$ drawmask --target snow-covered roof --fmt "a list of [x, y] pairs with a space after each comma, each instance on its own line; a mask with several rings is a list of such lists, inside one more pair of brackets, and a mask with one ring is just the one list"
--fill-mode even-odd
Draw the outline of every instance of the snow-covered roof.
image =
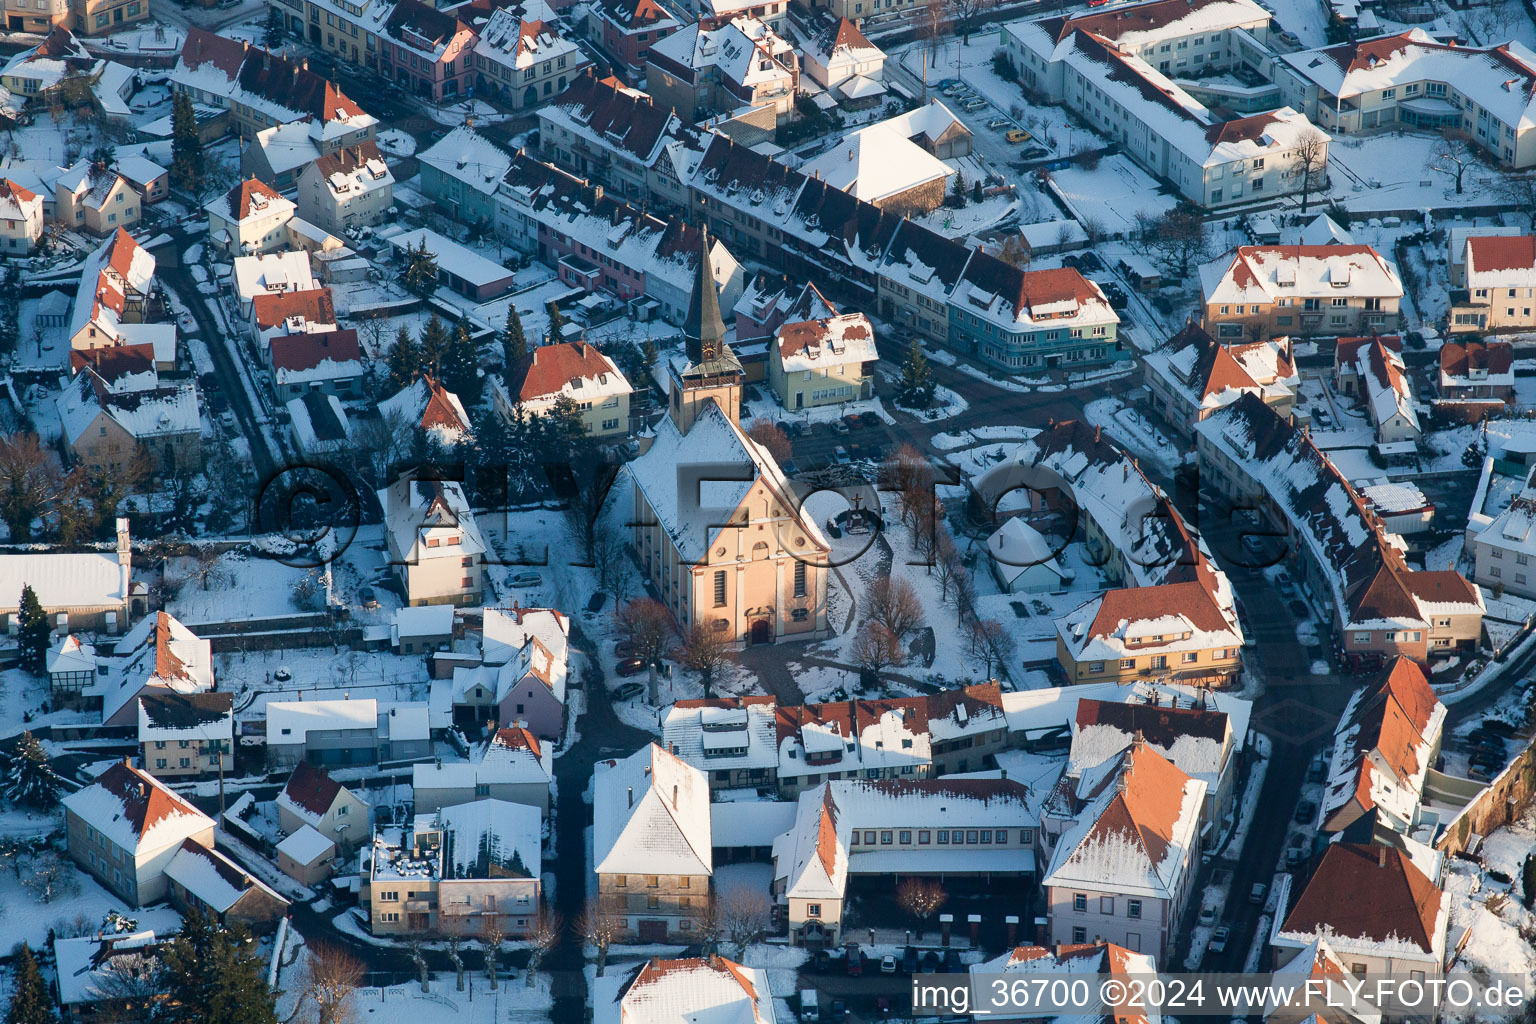
[[218, 914], [224, 914], [249, 892], [258, 890], [284, 906], [287, 901], [251, 874], [217, 851], [187, 839], [165, 868], [165, 875]]
[[553, 609], [520, 608], [515, 604], [510, 608], [485, 608], [483, 614], [482, 637], [482, 657], [485, 665], [496, 668], [493, 690], [499, 703], [522, 680], [531, 675], [547, 686], [558, 702], [564, 703], [569, 671], [569, 617]]
[[308, 866], [323, 858], [333, 855], [335, 851], [335, 843], [324, 836], [309, 824], [305, 824], [277, 844], [277, 852], [287, 856], [299, 865]]
[[343, 147], [316, 158], [311, 165], [316, 178], [324, 187], [334, 203], [347, 203], [368, 193], [393, 188], [394, 177], [372, 139], [351, 146]]
[[[455, 443], [471, 431], [471, 420], [458, 396], [444, 387], [434, 378], [422, 375], [399, 392], [378, 404], [379, 415], [387, 425], [398, 423], [408, 428], [413, 426], [436, 435], [443, 444]], [[446, 492], [453, 490], [449, 485], [440, 489]]]
[[468, 126], [458, 126], [429, 148], [417, 154], [417, 160], [466, 185], [487, 196], [494, 195], [501, 180], [512, 164], [512, 156]]
[[440, 809], [435, 815], [449, 841], [445, 847], [443, 874], [445, 878], [483, 878], [491, 876], [491, 865], [498, 865], [498, 871], [507, 871], [510, 866], [520, 864], [529, 878], [538, 879], [541, 873], [542, 859], [542, 813], [539, 807], [496, 799], [481, 799]]
[[152, 929], [103, 937], [99, 934], [68, 938], [56, 938], [53, 943], [60, 1004], [68, 1008], [113, 998], [121, 989], [119, 981], [123, 976], [152, 977], [159, 972], [159, 950], [162, 943]]
[[141, 745], [153, 742], [190, 741], [231, 743], [233, 738], [233, 694], [229, 692], [184, 693], [173, 692], [156, 692], [152, 689], [141, 692], [138, 698], [138, 741]]
[[652, 743], [625, 759], [599, 762], [594, 768], [594, 817], [593, 862], [599, 874], [650, 874], [709, 875], [712, 870], [712, 847], [708, 784], [703, 773]]
[[729, 699], [676, 701], [661, 713], [662, 744], [679, 758], [703, 770], [775, 769], [779, 761], [779, 745], [776, 727], [776, 704], [774, 698], [766, 696]]
[[1351, 234], [1325, 213], [1319, 213], [1303, 227], [1300, 234], [1300, 244], [1307, 246], [1321, 246], [1338, 244], [1353, 245], [1354, 240]]
[[102, 722], [111, 722], [123, 708], [150, 688], [157, 691], [181, 694], [205, 693], [214, 687], [214, 675], [210, 641], [201, 638], [168, 612], [161, 611], [143, 618], [118, 641], [111, 656], [98, 656], [98, 671], [104, 664], [108, 673], [99, 675], [89, 686], [90, 691], [102, 695]]
[[307, 454], [343, 448], [351, 442], [351, 423], [336, 395], [315, 391], [307, 391], [298, 397], [290, 400], [285, 405], [290, 417], [290, 426], [299, 450]]
[[201, 434], [201, 411], [196, 384], [192, 381], [168, 382], [156, 387], [123, 392], [113, 391], [93, 367], [85, 367], [54, 402], [65, 436], [71, 445], [78, 443], [103, 413], [138, 441], [184, 434]]
[[1170, 900], [1183, 890], [1181, 882], [1195, 848], [1207, 784], [1184, 773], [1142, 740], [1120, 755], [1115, 770], [1103, 775], [1073, 824], [1062, 833], [1040, 885], [1047, 887], [1083, 888]]
[[552, 8], [541, 0], [523, 0], [518, 9], [509, 7], [495, 9], [486, 23], [480, 30], [473, 47], [476, 57], [494, 65], [502, 65], [520, 71], [557, 58], [566, 59], [568, 73], [577, 74], [589, 63], [577, 42], [565, 36]]
[[801, 52], [806, 61], [815, 63], [828, 70], [850, 64], [855, 65], [878, 61], [883, 63], [886, 54], [862, 33], [856, 23], [846, 18], [839, 18], [835, 24], [830, 24], [824, 31], [814, 32], [802, 43]]
[[703, 29], [698, 21], [652, 44], [650, 48], [650, 60], [662, 67], [675, 67], [688, 75], [712, 67], [717, 69], [721, 79], [740, 88], [754, 89], [778, 82], [787, 87], [795, 77], [784, 59], [794, 53], [793, 47], [766, 24], [756, 18], [740, 16], [715, 29]]
[[511, 279], [512, 272], [475, 251], [428, 228], [419, 228], [390, 235], [385, 239], [399, 257], [409, 249], [424, 248], [435, 257], [435, 263], [439, 271], [450, 274], [477, 289]]
[[136, 853], [162, 850], [215, 827], [212, 820], [149, 774], [133, 767], [125, 761], [113, 764], [92, 783], [64, 798], [62, 802], [66, 809], [94, 828], [116, 847]]
[[[795, 531], [786, 528], [781, 540], [809, 558], [831, 549], [818, 525], [798, 500], [791, 497], [789, 485], [771, 454], [751, 439], [714, 403], [706, 403], [686, 434], [680, 432], [671, 417], [664, 417], [655, 428], [656, 435], [649, 449], [627, 466], [631, 477], [642, 493], [658, 524], [665, 530], [682, 559], [689, 564], [700, 564], [727, 516], [736, 510], [755, 486], [766, 486], [777, 495], [777, 502], [805, 534], [805, 538], [789, 537]], [[725, 479], [730, 465], [740, 466], [742, 479]]]
[[1244, 246], [1199, 268], [1205, 304], [1248, 303], [1271, 304], [1284, 297], [1294, 301], [1306, 298], [1402, 298], [1404, 288], [1393, 264], [1369, 245], [1328, 245], [1320, 246]]
[[1536, 285], [1536, 237], [1529, 235], [1505, 236], [1487, 236], [1473, 235], [1466, 239], [1464, 260], [1466, 271], [1466, 286], [1470, 289], [1515, 288], [1530, 288]]
[[[820, 179], [865, 201], [876, 203], [935, 181], [946, 181], [955, 171], [924, 148], [910, 140], [936, 126], [929, 122], [942, 121], [944, 117], [927, 112], [940, 111], [953, 120], [953, 115], [935, 99], [928, 105], [903, 115], [851, 132], [840, 141], [801, 166], [801, 173]], [[913, 113], [927, 116], [918, 119]]]
[[1411, 83], [1441, 82], [1518, 132], [1536, 125], [1536, 53], [1516, 40], [1489, 47], [1455, 45], [1436, 41], [1421, 27], [1406, 32], [1280, 56], [1293, 72], [1316, 85], [1329, 98], [1324, 101], [1332, 105], [1334, 98], [1346, 100]]
[[1357, 359], [1357, 372], [1364, 387], [1367, 407], [1378, 430], [1394, 417], [1400, 417], [1417, 432], [1419, 426], [1409, 382], [1401, 355], [1377, 340], [1360, 347]]
[[1016, 516], [1006, 520], [986, 541], [987, 550], [996, 567], [1010, 583], [1029, 569], [1038, 566], [1045, 568], [1062, 581], [1073, 579], [1072, 572], [1062, 567], [1048, 541], [1021, 517]]
[[276, 798], [276, 803], [304, 821], [318, 825], [331, 810], [338, 798], [344, 791], [351, 794], [324, 769], [311, 764], [306, 760], [301, 760], [295, 767], [283, 789]]
[[1271, 339], [1239, 344], [1222, 344], [1208, 334], [1198, 323], [1191, 322], [1162, 346], [1143, 357], [1148, 369], [1184, 400], [1191, 418], [1196, 418], [1233, 401], [1243, 392], [1251, 392], [1268, 402], [1279, 402], [1293, 395], [1300, 383], [1300, 376], [1290, 357], [1287, 339]]
[[596, 1024], [677, 1024], [681, 1021], [696, 1024], [775, 1024], [774, 999], [767, 970], [748, 967], [716, 955], [706, 958], [671, 960], [653, 959], [644, 965], [616, 1007], [604, 999], [594, 1007]]
[[[1191, 581], [1149, 587], [1117, 588], [1091, 599], [1056, 621], [1058, 636], [1076, 661], [1106, 662], [1131, 657], [1218, 650], [1240, 650], [1244, 638], [1234, 612], [1222, 607], [1213, 593], [1198, 581]], [[1209, 672], [1209, 665], [1198, 668], [1199, 673]]]
[[1217, 711], [1227, 716], [1234, 744], [1245, 743], [1253, 702], [1225, 692], [1164, 682], [1155, 683], [1139, 680], [1130, 683], [1108, 682], [1003, 692], [1001, 697], [1010, 732], [1031, 735], [1053, 730], [1073, 728], [1077, 720], [1079, 703], [1086, 700]]
[[[1008, 951], [997, 958], [970, 965], [969, 970], [980, 984], [982, 977], [1037, 978], [1044, 980], [1059, 976], [1070, 979], [1088, 974], [1146, 977], [1157, 974], [1156, 961], [1154, 955], [1134, 953], [1114, 943], [1098, 942], [1090, 944], [1059, 944], [1053, 947], [1021, 946]], [[1090, 1005], [1080, 1007], [1080, 1011], [1054, 1018], [1056, 1024], [1066, 1024], [1070, 1022], [1113, 1021], [1117, 1024], [1160, 1024], [1161, 1015], [1155, 1008], [1139, 1012], [1130, 1006]]]
[[1330, 845], [1285, 919], [1274, 927], [1272, 943], [1306, 946], [1321, 936], [1341, 958], [1353, 954], [1432, 963], [1437, 971], [1444, 962], [1449, 896], [1428, 879], [1405, 851], [1383, 845], [1362, 845], [1338, 842]]
[[236, 295], [243, 302], [250, 301], [258, 294], [311, 290], [321, 287], [312, 272], [309, 253], [304, 249], [235, 257], [233, 261], [234, 283]]
[[1446, 341], [1441, 347], [1439, 356], [1440, 384], [1442, 391], [1455, 388], [1487, 387], [1488, 388], [1514, 387], [1514, 348], [1508, 341], [1472, 341], [1462, 342]]
[[797, 813], [797, 804], [789, 801], [775, 800], [727, 800], [710, 804], [713, 841], [716, 847], [749, 848], [769, 848], [793, 827]]
[[510, 726], [498, 730], [467, 762], [442, 762], [413, 765], [413, 788], [417, 790], [430, 789], [465, 789], [480, 785], [548, 784], [552, 776], [550, 752], [526, 727]]
[[85, 609], [120, 605], [127, 600], [130, 577], [128, 569], [119, 565], [115, 554], [88, 552], [76, 553], [40, 552], [0, 555], [0, 609], [15, 611], [24, 586], [31, 586], [44, 609]]
[[378, 701], [373, 698], [345, 699], [269, 701], [266, 706], [268, 744], [301, 744], [306, 742], [309, 731], [356, 730], [374, 731], [377, 727]]
[[874, 329], [866, 315], [861, 312], [782, 324], [777, 339], [778, 358], [784, 371], [788, 373], [803, 371], [824, 372], [843, 365], [873, 363], [878, 360]]
[[632, 394], [634, 390], [627, 379], [608, 356], [590, 343], [579, 341], [537, 346], [511, 369], [504, 386], [511, 402], [522, 402], [531, 413], [543, 413], [564, 395], [577, 403], [602, 402], [610, 398]]
[[65, 673], [95, 673], [97, 668], [97, 659], [94, 645], [83, 643], [73, 634], [69, 634], [52, 646], [48, 652], [46, 670], [51, 675]]
[[1115, 5], [1111, 8], [1064, 15], [1059, 14], [1036, 18], [1021, 23], [1018, 34], [1040, 47], [1056, 44], [1078, 31], [1092, 32], [1130, 52], [1150, 52], [1159, 44], [1199, 35], [1204, 36], [1267, 25], [1273, 14], [1253, 0], [1149, 0], [1143, 3]]

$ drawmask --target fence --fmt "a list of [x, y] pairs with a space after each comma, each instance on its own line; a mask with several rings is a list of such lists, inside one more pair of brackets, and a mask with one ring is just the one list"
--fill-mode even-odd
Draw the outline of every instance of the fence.
[[1454, 856], [1467, 850], [1474, 835], [1483, 836], [1518, 819], [1530, 804], [1536, 791], [1536, 742], [1529, 745], [1454, 818], [1448, 823], [1444, 833], [1435, 844], [1436, 849], [1447, 855]]

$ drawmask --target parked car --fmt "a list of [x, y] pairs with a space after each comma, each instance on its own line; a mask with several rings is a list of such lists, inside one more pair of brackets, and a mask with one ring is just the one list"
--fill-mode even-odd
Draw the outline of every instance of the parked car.
[[1020, 144], [1032, 139], [1030, 133], [1022, 129], [1016, 128], [1005, 132], [1005, 140], [1011, 144]]
[[840, 466], [846, 466], [851, 464], [852, 459], [846, 447], [840, 445], [836, 447], [834, 454], [835, 463]]
[[1080, 261], [1082, 267], [1086, 270], [1096, 272], [1104, 270], [1104, 265], [1101, 259], [1095, 254], [1091, 252], [1085, 252], [1081, 254]]
[[1267, 884], [1255, 882], [1250, 891], [1249, 902], [1255, 904], [1263, 904], [1267, 895]]
[[1508, 760], [1506, 755], [1485, 751], [1478, 751], [1473, 753], [1469, 759], [1471, 764], [1487, 767], [1495, 771], [1502, 771]]
[[627, 658], [617, 662], [615, 669], [617, 675], [621, 677], [633, 676], [646, 670], [647, 666], [645, 660], [638, 658]]
[[795, 477], [798, 472], [798, 467], [793, 460], [787, 460], [780, 466], [781, 470], [786, 477], [791, 478]]
[[789, 424], [789, 435], [796, 438], [806, 436], [810, 431], [809, 425], [803, 421], [794, 421]]
[[872, 411], [867, 411], [859, 415], [865, 427], [876, 427], [880, 426], [882, 422], [879, 416]]
[[1312, 417], [1321, 427], [1328, 428], [1333, 425], [1333, 418], [1326, 408], [1314, 408], [1312, 411]]
[[920, 967], [920, 973], [937, 973], [941, 960], [939, 954], [930, 950], [922, 955]]
[[637, 682], [623, 684], [614, 690], [614, 699], [621, 701], [625, 701], [634, 699], [640, 696], [645, 692], [645, 685]]
[[841, 419], [847, 425], [850, 430], [858, 430], [863, 428], [865, 424], [861, 416], [850, 412]]
[[831, 421], [830, 425], [833, 432], [839, 434], [846, 434], [849, 430], [848, 425], [841, 419]]
[[1511, 737], [1515, 734], [1516, 728], [1510, 723], [1499, 719], [1489, 718], [1483, 720], [1481, 727], [1482, 731], [1492, 732], [1506, 738]]
[[1029, 147], [1023, 150], [1021, 154], [1022, 158], [1028, 160], [1042, 159], [1049, 156], [1049, 150], [1045, 147], [1036, 145]]
[[511, 586], [523, 588], [541, 586], [543, 582], [541, 574], [537, 572], [528, 571], [526, 572], [521, 572], [511, 577], [509, 583]]
[[987, 127], [994, 130], [1008, 128], [1013, 122], [1006, 118], [999, 117], [991, 119], [987, 123]]
[[845, 1000], [833, 1000], [830, 1005], [829, 1010], [822, 1017], [822, 1022], [831, 1022], [831, 1024], [840, 1024], [847, 1018], [847, 1012]]
[[1494, 776], [1495, 772], [1477, 764], [1472, 764], [1467, 771], [1467, 777], [1474, 780], [1486, 782], [1491, 781]]
[[898, 967], [898, 960], [893, 954], [887, 954], [881, 957], [880, 966], [880, 972], [883, 974], [893, 974], [897, 973]]
[[943, 973], [954, 974], [964, 973], [964, 967], [961, 961], [958, 950], [951, 948], [947, 948], [943, 954]]
[[1225, 926], [1215, 928], [1207, 947], [1208, 952], [1215, 953], [1221, 953], [1225, 951], [1230, 937], [1230, 929]]
[[1299, 619], [1307, 619], [1310, 615], [1310, 608], [1303, 600], [1295, 599], [1289, 602], [1288, 606], [1293, 615]]
[[373, 609], [377, 608], [379, 603], [375, 592], [371, 586], [363, 586], [359, 592], [359, 596], [361, 604], [364, 609]]
[[979, 98], [974, 98], [961, 103], [963, 109], [969, 112], [974, 112], [987, 106], [986, 101]]
[[916, 948], [909, 945], [904, 948], [901, 960], [901, 969], [902, 973], [909, 974], [917, 973], [919, 957]]
[[1206, 904], [1201, 906], [1199, 913], [1199, 923], [1208, 925], [1213, 923], [1216, 919], [1216, 906]]
[[1317, 805], [1308, 800], [1303, 800], [1298, 805], [1295, 812], [1294, 819], [1297, 823], [1307, 823], [1315, 818], [1317, 811]]
[[864, 967], [864, 956], [857, 943], [849, 943], [846, 949], [846, 972], [848, 976], [853, 977], [862, 976]]
[[819, 949], [812, 957], [810, 963], [812, 971], [816, 973], [825, 973], [830, 969], [831, 959], [830, 951], [823, 949]]

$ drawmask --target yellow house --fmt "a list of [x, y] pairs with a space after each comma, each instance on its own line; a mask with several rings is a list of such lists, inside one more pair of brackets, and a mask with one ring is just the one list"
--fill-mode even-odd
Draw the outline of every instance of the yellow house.
[[1131, 682], [1142, 678], [1210, 686], [1229, 685], [1240, 669], [1243, 638], [1239, 624], [1201, 581], [1186, 581], [1155, 586], [1114, 589], [1090, 600], [1057, 621], [1058, 660], [1069, 683]]
[[826, 578], [830, 545], [800, 503], [770, 453], [744, 434], [738, 423], [743, 374], [739, 361], [725, 342], [714, 281], [706, 276], [710, 260], [701, 257], [685, 330], [687, 365], [671, 367], [669, 411], [630, 468], [635, 512], [632, 540], [647, 575], [684, 630], [701, 621], [743, 643], [827, 637]]
[[793, 411], [872, 397], [874, 368], [878, 358], [872, 326], [864, 313], [853, 313], [782, 325], [773, 345], [769, 346], [769, 384], [786, 410]]
[[575, 403], [589, 438], [606, 439], [628, 435], [632, 385], [605, 354], [585, 341], [538, 346], [506, 372], [504, 380], [492, 384], [493, 403], [504, 421], [511, 422], [516, 404], [521, 404], [528, 415], [548, 415], [563, 396]]
[[141, 211], [141, 196], [122, 176], [108, 166], [83, 160], [63, 173], [55, 182], [55, 219], [64, 229], [81, 228], [98, 237], [114, 233], [119, 227], [135, 227], [139, 222]]

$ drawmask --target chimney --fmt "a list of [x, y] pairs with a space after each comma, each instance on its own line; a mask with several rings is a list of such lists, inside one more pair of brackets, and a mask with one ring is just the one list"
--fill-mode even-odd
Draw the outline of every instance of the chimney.
[[1378, 846], [1378, 867], [1385, 868], [1387, 864], [1388, 849], [1384, 846]]
[[633, 787], [629, 787], [627, 792], [628, 794], [628, 807], [633, 808]]
[[1005, 768], [1000, 770], [1000, 777], [1001, 781], [1006, 782], [1008, 777], [1007, 769]]
[[672, 802], [674, 810], [676, 810], [678, 805], [678, 798], [679, 786], [674, 783], [672, 794]]

